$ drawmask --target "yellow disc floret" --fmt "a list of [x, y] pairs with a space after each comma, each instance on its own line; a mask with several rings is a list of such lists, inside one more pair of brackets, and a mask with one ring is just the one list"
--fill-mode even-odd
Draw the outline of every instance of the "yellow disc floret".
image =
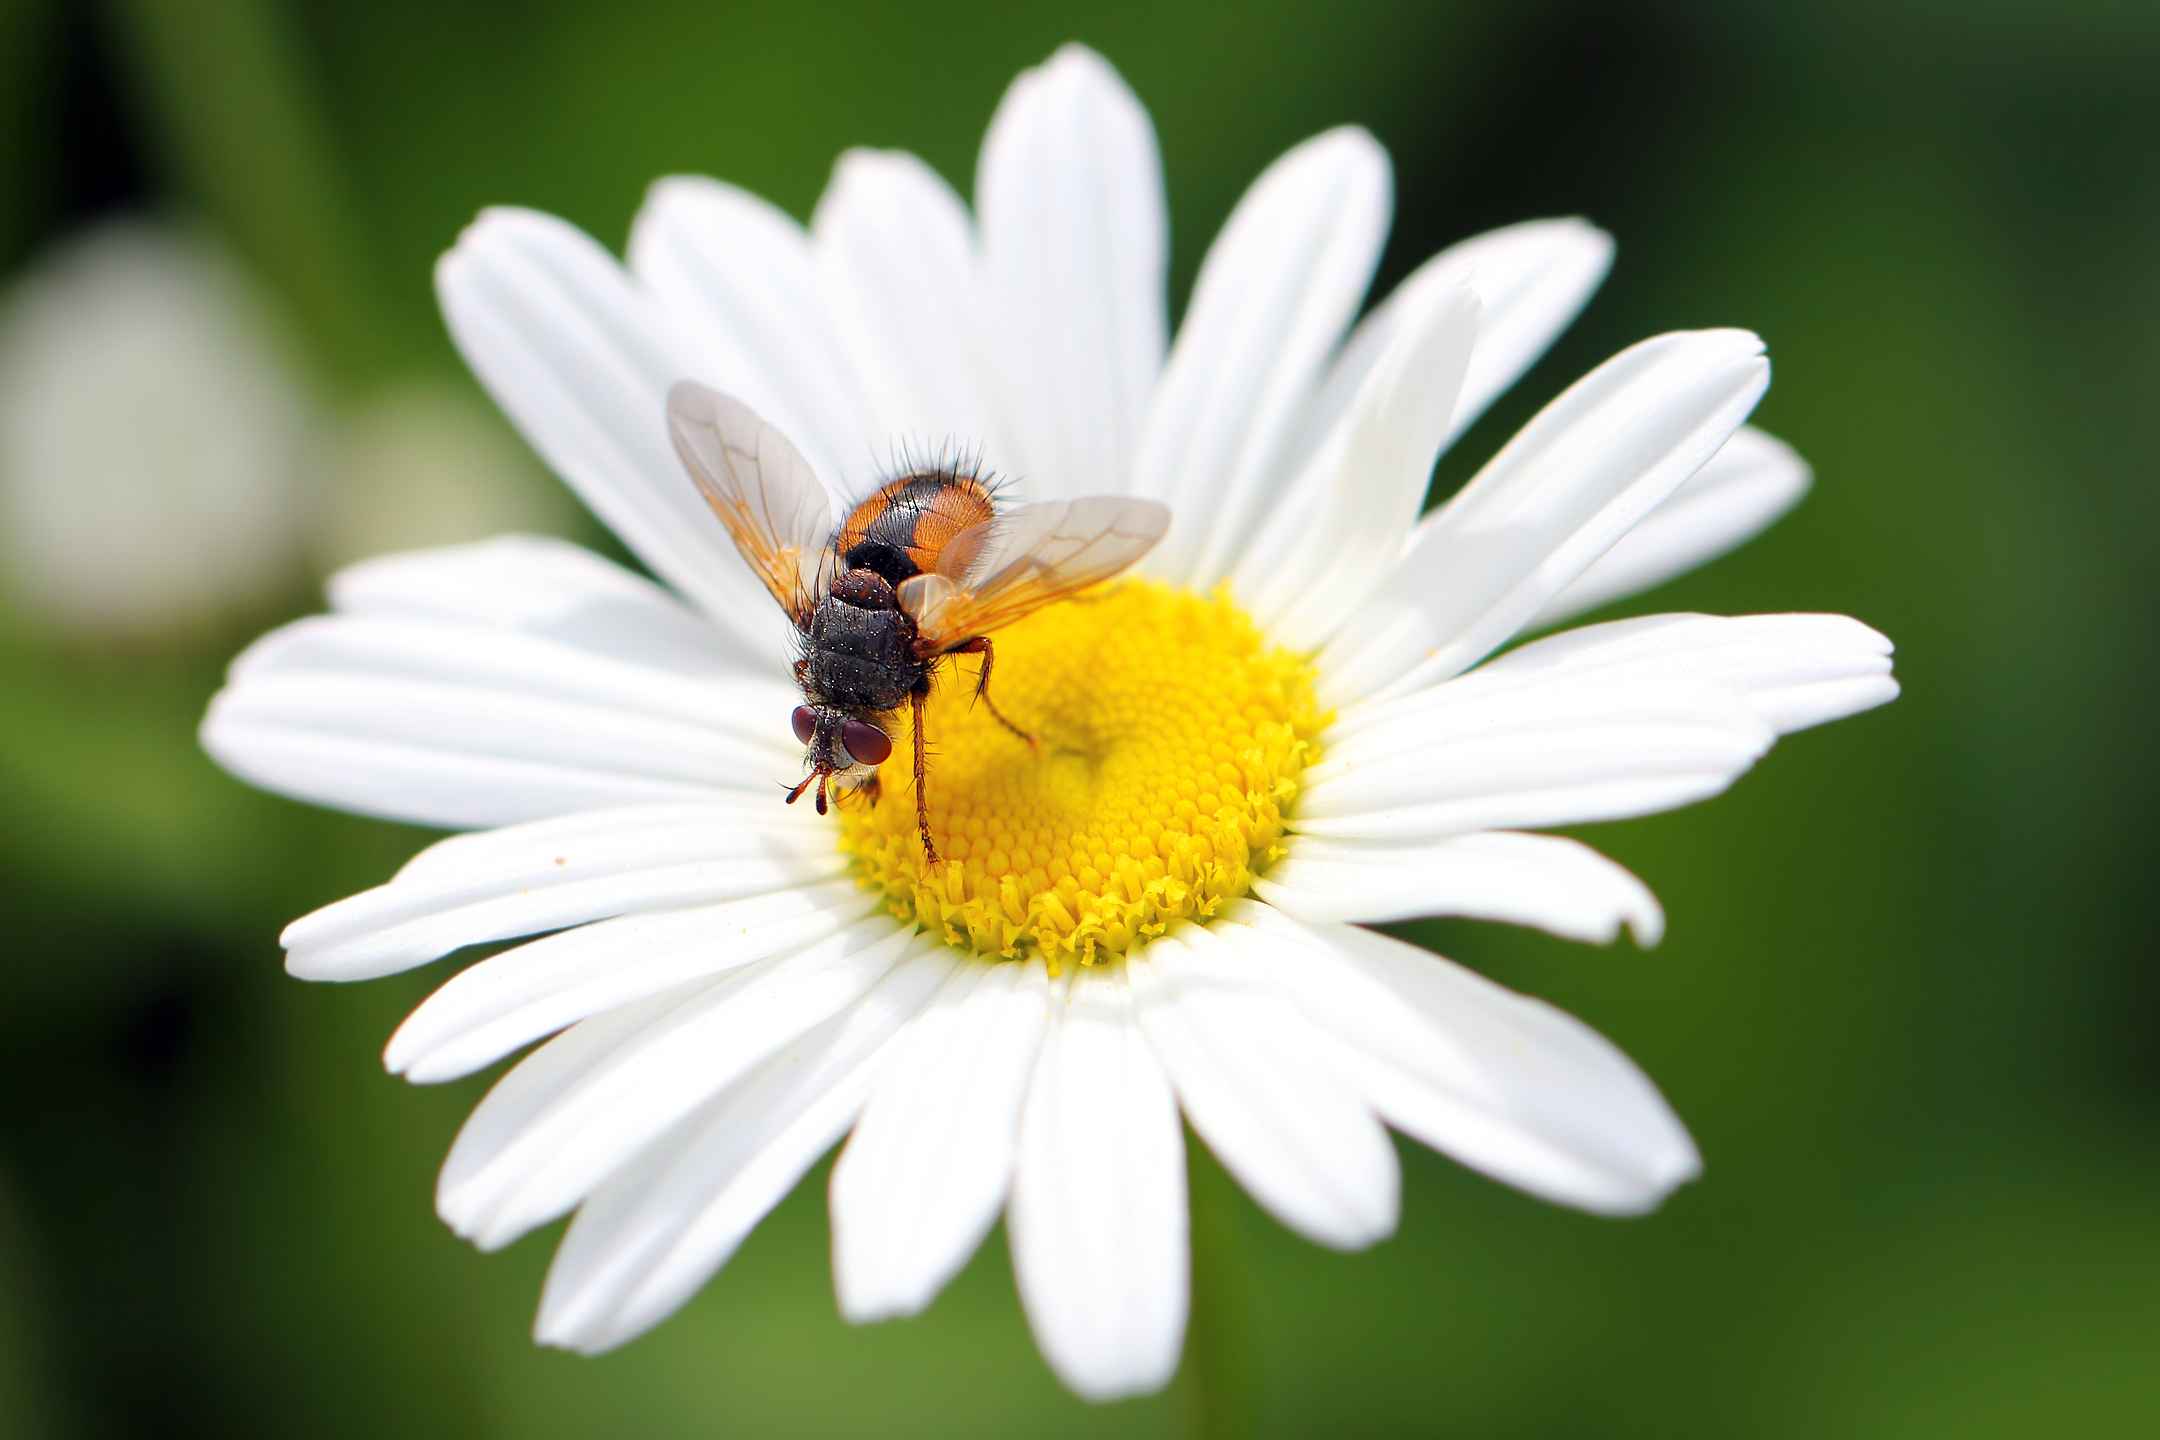
[[842, 842], [865, 883], [888, 894], [894, 912], [964, 948], [1003, 958], [1038, 951], [1055, 972], [1065, 961], [1098, 964], [1182, 919], [1204, 919], [1249, 890], [1254, 873], [1279, 856], [1284, 819], [1321, 722], [1308, 661], [1270, 646], [1232, 602], [1134, 579], [1049, 607], [996, 634], [990, 696], [1008, 718], [1038, 738], [1033, 750], [974, 699], [975, 658], [945, 662], [926, 708], [929, 825], [941, 860], [927, 863], [918, 836], [912, 790], [912, 740], [904, 709], [892, 731], [893, 753], [881, 770], [882, 802], [842, 807]]

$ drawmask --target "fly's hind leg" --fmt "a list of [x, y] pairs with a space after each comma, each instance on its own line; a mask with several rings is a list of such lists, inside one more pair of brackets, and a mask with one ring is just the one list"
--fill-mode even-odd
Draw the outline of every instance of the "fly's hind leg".
[[994, 650], [991, 640], [984, 636], [977, 636], [944, 653], [951, 654], [979, 654], [982, 658], [974, 698], [987, 706], [995, 719], [1009, 731], [1038, 753], [1041, 747], [1036, 737], [1016, 724], [999, 709], [987, 692], [994, 660]]
[[933, 865], [939, 863], [939, 857], [932, 839], [928, 819], [926, 785], [926, 741], [924, 729], [925, 702], [929, 689], [926, 683], [911, 693], [914, 780], [919, 834], [926, 862]]

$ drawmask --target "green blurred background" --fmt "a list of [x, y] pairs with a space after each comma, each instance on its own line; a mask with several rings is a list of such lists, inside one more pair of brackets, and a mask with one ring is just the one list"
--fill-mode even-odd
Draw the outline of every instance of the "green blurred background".
[[[299, 515], [253, 589], [115, 628], [53, 614], [19, 583], [0, 615], [0, 885], [10, 954], [0, 995], [0, 1435], [423, 1435], [1217, 1432], [1760, 1436], [2123, 1433], [2160, 1409], [2160, 993], [2151, 953], [2154, 454], [2160, 451], [2160, 6], [2101, 4], [1496, 4], [1000, 7], [451, 0], [276, 6], [268, 0], [0, 0], [0, 288], [18, 288], [84, 229], [138, 214], [187, 223], [252, 277], [321, 432], [341, 434], [415, 392], [508, 473], [500, 507], [427, 519], [407, 449], [374, 466], [303, 462], [261, 502]], [[1154, 112], [1172, 197], [1175, 301], [1242, 185], [1287, 144], [1343, 120], [1367, 124], [1395, 156], [1399, 202], [1381, 287], [1451, 239], [1520, 217], [1581, 212], [1619, 237], [1616, 272], [1579, 326], [1442, 464], [1440, 494], [1565, 381], [1623, 344], [1664, 328], [1743, 323], [1768, 337], [1778, 378], [1759, 418], [1814, 462], [1813, 496], [1763, 540], [1643, 603], [1657, 608], [1846, 610], [1896, 638], [1906, 695], [1891, 709], [1794, 739], [1719, 803], [1594, 834], [1661, 893], [1671, 934], [1656, 952], [1595, 951], [1485, 926], [1416, 926], [1418, 938], [1597, 1024], [1650, 1070], [1699, 1138], [1708, 1172], [1650, 1220], [1615, 1224], [1543, 1207], [1408, 1144], [1400, 1237], [1350, 1258], [1290, 1238], [1197, 1158], [1197, 1316], [1180, 1380], [1160, 1398], [1100, 1411], [1064, 1395], [1032, 1351], [998, 1235], [924, 1319], [858, 1331], [833, 1313], [821, 1166], [695, 1303], [648, 1338], [597, 1362], [537, 1350], [527, 1336], [553, 1234], [483, 1258], [432, 1216], [433, 1172], [482, 1082], [414, 1090], [381, 1073], [378, 1045], [440, 971], [343, 989], [286, 980], [275, 934], [294, 915], [381, 879], [424, 837], [250, 793], [200, 756], [192, 731], [225, 660], [257, 630], [315, 607], [321, 569], [377, 533], [432, 538], [516, 523], [601, 539], [517, 450], [457, 364], [433, 310], [429, 265], [480, 205], [529, 203], [619, 243], [648, 180], [678, 170], [730, 177], [806, 215], [838, 150], [858, 142], [914, 148], [966, 190], [981, 129], [1009, 77], [1070, 37], [1103, 49]], [[165, 473], [0, 476], [31, 493], [103, 490], [118, 519], [167, 477]], [[68, 575], [109, 564], [95, 543], [57, 557]]]

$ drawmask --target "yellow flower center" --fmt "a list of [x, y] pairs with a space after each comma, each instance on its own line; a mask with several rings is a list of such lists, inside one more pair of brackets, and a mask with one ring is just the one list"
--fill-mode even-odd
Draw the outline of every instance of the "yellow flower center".
[[996, 634], [990, 697], [1013, 722], [1038, 737], [1035, 749], [998, 723], [987, 705], [974, 704], [975, 661], [948, 661], [926, 706], [928, 815], [940, 862], [927, 864], [917, 831], [912, 780], [912, 737], [905, 710], [892, 730], [893, 752], [881, 771], [882, 802], [841, 808], [842, 843], [864, 884], [885, 892], [895, 913], [964, 948], [1005, 958], [1038, 951], [1055, 973], [1066, 958], [1096, 964], [1183, 919], [1204, 919], [1249, 890], [1254, 874], [1280, 855], [1285, 815], [1321, 724], [1309, 661], [1271, 646], [1232, 602], [1133, 579], [1048, 608]]

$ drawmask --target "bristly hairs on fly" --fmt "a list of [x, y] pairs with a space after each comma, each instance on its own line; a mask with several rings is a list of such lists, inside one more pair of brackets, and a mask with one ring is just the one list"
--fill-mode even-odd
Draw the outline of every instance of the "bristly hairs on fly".
[[986, 447], [981, 441], [970, 445], [949, 434], [931, 448], [921, 448], [904, 435], [892, 440], [882, 464], [872, 457], [877, 478], [863, 494], [851, 498], [856, 505], [883, 486], [896, 480], [914, 477], [938, 477], [969, 480], [981, 485], [993, 499], [1012, 500], [1008, 493], [1018, 481], [1016, 477], [1004, 475], [986, 468]]

